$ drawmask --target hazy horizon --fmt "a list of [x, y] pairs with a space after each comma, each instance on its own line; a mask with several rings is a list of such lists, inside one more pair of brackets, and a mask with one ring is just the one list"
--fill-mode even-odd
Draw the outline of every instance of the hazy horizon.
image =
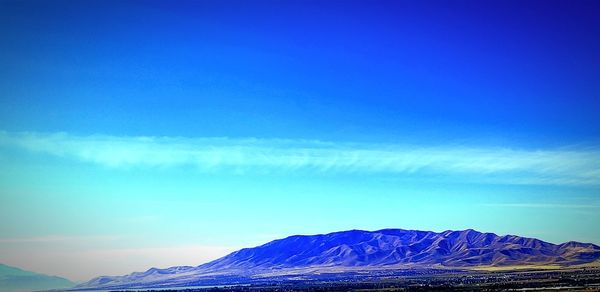
[[598, 1], [175, 1], [0, 1], [0, 162], [0, 263], [82, 282], [99, 275], [120, 275], [155, 267], [198, 265], [233, 251], [296, 234], [317, 234], [353, 229], [374, 230], [389, 228], [435, 231], [473, 229], [484, 232], [532, 237], [555, 243], [576, 241], [600, 244], [600, 28]]

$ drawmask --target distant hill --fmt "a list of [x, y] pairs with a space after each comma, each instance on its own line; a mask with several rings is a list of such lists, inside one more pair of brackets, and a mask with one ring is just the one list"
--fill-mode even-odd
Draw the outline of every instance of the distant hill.
[[0, 291], [5, 292], [28, 292], [42, 290], [68, 288], [72, 287], [76, 284], [64, 278], [36, 273], [27, 271], [17, 268], [1, 264], [0, 265]]
[[450, 269], [489, 266], [571, 266], [589, 263], [600, 259], [600, 247], [590, 243], [569, 242], [556, 245], [536, 239], [509, 235], [501, 236], [491, 233], [483, 233], [472, 230], [435, 232], [395, 229], [386, 229], [377, 231], [352, 230], [319, 235], [298, 235], [272, 241], [261, 246], [242, 249], [214, 261], [195, 267], [184, 266], [165, 269], [151, 269], [147, 271], [116, 277], [99, 277], [79, 286], [80, 288], [105, 287], [116, 288], [178, 286], [223, 283], [242, 281], [245, 277], [250, 278], [299, 274], [308, 275], [312, 273], [355, 271], [361, 270], [372, 271], [386, 269]]

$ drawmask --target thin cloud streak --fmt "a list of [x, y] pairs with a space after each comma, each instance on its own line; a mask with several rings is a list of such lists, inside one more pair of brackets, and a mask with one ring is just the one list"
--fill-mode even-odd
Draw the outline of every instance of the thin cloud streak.
[[566, 209], [600, 209], [600, 205], [595, 205], [573, 204], [562, 204], [540, 203], [497, 203], [493, 204], [482, 204], [482, 206], [489, 207], [495, 207], [518, 208], [550, 208], [555, 209], [553, 208]]
[[0, 132], [0, 145], [9, 146], [116, 168], [129, 167], [163, 167], [194, 166], [207, 171], [226, 169], [261, 171], [273, 169], [294, 170], [306, 170], [318, 172], [375, 173], [410, 174], [459, 175], [467, 174], [498, 183], [568, 185], [600, 185], [600, 150], [595, 148], [564, 148], [544, 150], [529, 150], [486, 147], [447, 146], [429, 147], [386, 144], [371, 144], [339, 143], [305, 140], [259, 139], [157, 137], [123, 137], [102, 135], [78, 136], [62, 133], [20, 133]]
[[85, 241], [111, 241], [116, 240], [120, 238], [119, 236], [71, 236], [53, 235], [48, 236], [33, 237], [13, 238], [0, 238], [0, 244], [5, 243], [41, 243], [62, 242]]

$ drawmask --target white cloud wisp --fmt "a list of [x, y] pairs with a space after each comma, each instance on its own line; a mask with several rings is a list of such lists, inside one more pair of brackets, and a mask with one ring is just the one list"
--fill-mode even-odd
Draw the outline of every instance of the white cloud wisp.
[[600, 185], [600, 150], [595, 148], [564, 148], [544, 150], [527, 150], [485, 147], [449, 146], [428, 147], [387, 144], [370, 144], [340, 143], [303, 140], [208, 138], [158, 137], [123, 137], [102, 135], [76, 136], [63, 133], [20, 133], [0, 132], [0, 146], [8, 146], [117, 168], [126, 167], [161, 167], [194, 166], [207, 171], [220, 169], [265, 170], [273, 169], [292, 170], [301, 169], [318, 172], [413, 174], [425, 173], [441, 175], [457, 175], [470, 174], [502, 183], [572, 185]]

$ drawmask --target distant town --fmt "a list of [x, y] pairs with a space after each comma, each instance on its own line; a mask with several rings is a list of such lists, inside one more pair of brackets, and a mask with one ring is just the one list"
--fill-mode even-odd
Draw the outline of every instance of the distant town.
[[207, 287], [188, 287], [164, 289], [124, 290], [118, 291], [159, 291], [163, 292], [180, 291], [189, 292], [212, 291], [600, 291], [600, 267], [589, 268], [550, 270], [504, 271], [488, 272], [444, 271], [392, 271], [366, 275], [338, 275], [339, 279], [331, 280], [288, 280], [280, 281], [276, 279], [250, 284]]

